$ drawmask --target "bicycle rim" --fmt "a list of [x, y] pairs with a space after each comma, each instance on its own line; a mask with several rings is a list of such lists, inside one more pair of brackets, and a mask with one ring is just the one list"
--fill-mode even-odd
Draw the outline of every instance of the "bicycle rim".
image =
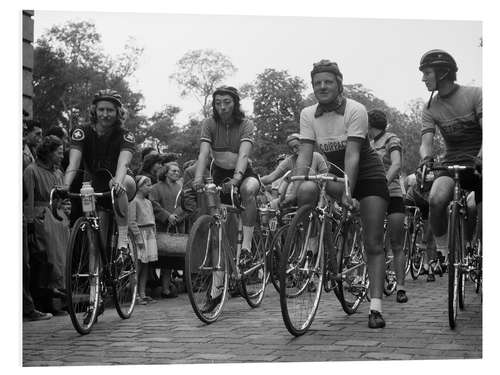
[[404, 231], [404, 235], [403, 252], [405, 259], [405, 278], [406, 276], [410, 272], [411, 262], [410, 256], [411, 244], [411, 237], [410, 232], [408, 227], [406, 227]]
[[[207, 215], [203, 215], [197, 219], [192, 228], [187, 243], [185, 261], [185, 269], [186, 287], [192, 308], [198, 318], [203, 322], [209, 324], [215, 322], [221, 314], [227, 291], [228, 285], [227, 258], [223, 249], [220, 249], [220, 265], [218, 260], [219, 250], [219, 227], [212, 216]], [[218, 303], [216, 303], [212, 300], [220, 295]]]
[[245, 266], [241, 268], [242, 275], [241, 282], [244, 297], [251, 308], [257, 308], [262, 302], [265, 292], [267, 270], [266, 263], [266, 247], [267, 237], [264, 237], [260, 231], [255, 231], [252, 243], [251, 256], [251, 261], [245, 264]]
[[284, 249], [280, 264], [280, 302], [283, 319], [286, 327], [292, 335], [297, 336], [304, 334], [311, 325], [317, 310], [323, 286], [324, 250], [320, 240], [320, 222], [317, 214], [310, 204], [299, 209], [288, 230]]
[[113, 247], [111, 262], [112, 262], [113, 294], [114, 303], [118, 314], [123, 319], [129, 319], [134, 309], [136, 300], [138, 283], [137, 274], [137, 248], [132, 233], [128, 232], [128, 248], [127, 254], [120, 255], [115, 243], [111, 246]]
[[449, 220], [449, 239], [448, 244], [449, 248], [448, 261], [448, 309], [449, 325], [451, 329], [455, 328], [456, 324], [458, 308], [459, 278], [458, 256], [458, 251], [460, 244], [460, 239], [458, 215], [458, 207], [454, 204]]
[[411, 251], [410, 258], [411, 256], [410, 263], [411, 263], [410, 272], [413, 279], [416, 280], [419, 276], [423, 266], [423, 260], [424, 262], [423, 255], [423, 229], [420, 225], [416, 225], [415, 230], [411, 244]]
[[[80, 334], [88, 334], [91, 330], [96, 318], [100, 293], [101, 266], [100, 257], [98, 251], [97, 236], [85, 218], [81, 217], [75, 223], [73, 227], [68, 245], [66, 267], [66, 283], [68, 312], [74, 327]], [[93, 249], [91, 256], [91, 245]]]
[[283, 253], [286, 240], [287, 232], [290, 225], [286, 224], [277, 231], [273, 237], [270, 248], [270, 253], [269, 270], [271, 282], [278, 293], [280, 292], [279, 281], [279, 266], [281, 257]]
[[337, 247], [337, 259], [340, 279], [339, 280], [336, 294], [344, 311], [348, 314], [352, 314], [356, 312], [360, 304], [367, 295], [369, 286], [369, 282], [363, 244], [362, 242], [361, 233], [357, 230], [355, 225], [350, 223], [345, 225], [341, 232], [339, 231], [335, 240], [335, 244]]

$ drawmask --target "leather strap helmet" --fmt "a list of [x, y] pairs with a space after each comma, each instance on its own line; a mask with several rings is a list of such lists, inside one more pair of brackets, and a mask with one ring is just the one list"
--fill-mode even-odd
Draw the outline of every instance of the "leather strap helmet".
[[428, 67], [440, 67], [447, 68], [454, 72], [458, 72], [458, 68], [455, 60], [450, 54], [443, 50], [438, 49], [434, 49], [427, 52], [423, 55], [420, 61], [419, 70], [421, 71]]
[[109, 89], [103, 89], [105, 90], [100, 90], [95, 94], [93, 99], [92, 104], [95, 104], [100, 101], [108, 101], [113, 103], [119, 107], [121, 108], [122, 106], [122, 101], [121, 95], [119, 95], [117, 91]]

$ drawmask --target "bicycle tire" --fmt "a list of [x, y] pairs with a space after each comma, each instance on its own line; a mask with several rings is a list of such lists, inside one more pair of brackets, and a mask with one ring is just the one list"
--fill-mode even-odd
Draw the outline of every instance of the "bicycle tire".
[[459, 264], [458, 271], [459, 269], [458, 292], [459, 294], [458, 299], [459, 309], [462, 310], [465, 308], [465, 284], [467, 273], [464, 269], [465, 247], [465, 224], [464, 220], [461, 215], [459, 218], [460, 231], [459, 229], [460, 237], [460, 245], [458, 249], [458, 263]]
[[369, 284], [366, 261], [366, 255], [364, 251], [364, 245], [362, 241], [361, 234], [355, 223], [350, 222], [344, 224], [343, 228], [337, 232], [334, 243], [337, 248], [337, 259], [339, 280], [335, 293], [345, 313], [350, 315], [355, 313], [365, 298], [368, 298]]
[[286, 240], [287, 232], [290, 224], [286, 224], [277, 230], [271, 242], [270, 249], [270, 253], [268, 265], [268, 271], [270, 275], [270, 279], [276, 291], [280, 294], [279, 273], [279, 267], [280, 259], [282, 255]]
[[128, 246], [126, 254], [119, 254], [116, 244], [112, 244], [111, 267], [113, 299], [117, 313], [122, 319], [126, 319], [130, 318], [135, 308], [138, 284], [137, 273], [137, 247], [133, 235], [129, 230], [128, 235]]
[[405, 274], [404, 272], [405, 277], [406, 279], [406, 277], [410, 271], [411, 265], [411, 259], [410, 255], [411, 251], [411, 234], [410, 230], [408, 226], [405, 226], [404, 233], [403, 248], [403, 252], [405, 260]]
[[[298, 210], [290, 225], [287, 235], [280, 264], [280, 302], [282, 315], [286, 328], [292, 335], [297, 336], [303, 335], [308, 330], [314, 319], [318, 307], [323, 286], [324, 250], [320, 240], [320, 223], [318, 215], [313, 205], [305, 205]], [[310, 235], [313, 229], [317, 234], [317, 247], [316, 252], [312, 247], [307, 250], [304, 246], [309, 244], [316, 245], [310, 241]]]
[[260, 231], [256, 230], [253, 237], [251, 253], [251, 260], [241, 267], [240, 270], [242, 274], [241, 283], [241, 287], [243, 291], [243, 295], [249, 306], [253, 308], [260, 306], [264, 297], [265, 293], [267, 273], [266, 260], [266, 248], [268, 237], [263, 237]]
[[458, 266], [458, 248], [460, 244], [459, 220], [458, 213], [458, 206], [453, 203], [449, 219], [449, 229], [448, 244], [449, 248], [448, 259], [448, 265], [447, 269], [448, 273], [448, 311], [449, 325], [452, 330], [456, 327], [458, 308], [458, 290], [459, 286], [460, 270]]
[[[101, 264], [101, 260], [98, 248], [98, 237], [88, 221], [85, 217], [80, 217], [74, 224], [71, 233], [67, 249], [66, 274], [66, 284], [68, 312], [75, 330], [82, 335], [89, 334], [96, 319], [100, 295], [101, 279], [102, 275]], [[95, 252], [97, 255], [97, 263], [94, 263], [93, 277], [90, 271], [90, 242], [94, 243]], [[91, 302], [92, 285], [94, 288], [94, 300]]]
[[417, 280], [423, 267], [424, 258], [423, 257], [421, 247], [420, 249], [418, 245], [423, 246], [423, 227], [420, 225], [416, 225], [411, 242], [410, 261], [411, 264], [410, 271], [413, 280]]
[[[221, 314], [226, 298], [229, 280], [228, 273], [228, 262], [226, 253], [223, 248], [220, 249], [221, 259], [221, 270], [215, 271], [213, 262], [218, 262], [213, 257], [218, 247], [218, 235], [219, 225], [211, 215], [202, 215], [195, 221], [189, 235], [186, 248], [185, 265], [185, 271], [186, 289], [191, 305], [196, 316], [203, 322], [207, 324], [211, 324], [217, 320]], [[222, 289], [220, 302], [214, 305], [212, 309], [207, 310], [211, 297], [212, 282], [216, 279], [213, 272], [223, 272], [222, 283]]]

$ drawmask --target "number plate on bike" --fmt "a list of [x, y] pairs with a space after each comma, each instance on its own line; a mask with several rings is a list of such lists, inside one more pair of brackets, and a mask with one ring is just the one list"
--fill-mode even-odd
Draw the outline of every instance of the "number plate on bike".
[[274, 232], [276, 230], [277, 226], [277, 219], [278, 218], [274, 217], [270, 219], [269, 224], [270, 231]]

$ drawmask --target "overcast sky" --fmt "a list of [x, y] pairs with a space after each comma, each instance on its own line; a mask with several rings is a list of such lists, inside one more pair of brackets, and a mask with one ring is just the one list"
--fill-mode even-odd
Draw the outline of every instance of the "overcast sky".
[[[304, 79], [308, 85], [307, 92], [312, 92], [309, 83], [309, 73], [314, 62], [324, 57], [338, 62], [346, 83], [361, 83], [390, 105], [404, 112], [409, 101], [418, 97], [427, 99], [428, 95], [417, 68], [420, 57], [427, 50], [437, 48], [445, 49], [455, 57], [459, 66], [458, 82], [482, 86], [482, 49], [478, 46], [482, 33], [482, 23], [478, 21], [440, 21], [418, 20], [252, 16], [183, 15], [160, 13], [119, 13], [40, 11], [35, 9], [35, 39], [53, 25], [60, 25], [70, 20], [88, 20], [93, 22], [101, 35], [105, 52], [113, 55], [121, 52], [128, 37], [133, 37], [138, 45], [145, 48], [137, 71], [131, 80], [131, 87], [143, 93], [145, 107], [144, 114], [150, 115], [166, 104], [180, 106], [182, 111], [177, 120], [182, 124], [189, 116], [197, 114], [201, 106], [195, 99], [181, 99], [178, 86], [167, 77], [175, 71], [175, 64], [187, 50], [209, 48], [214, 49], [228, 56], [239, 71], [224, 83], [239, 87], [244, 83], [251, 82], [266, 68], [285, 70]], [[245, 102], [245, 110], [250, 111], [252, 106]]]

